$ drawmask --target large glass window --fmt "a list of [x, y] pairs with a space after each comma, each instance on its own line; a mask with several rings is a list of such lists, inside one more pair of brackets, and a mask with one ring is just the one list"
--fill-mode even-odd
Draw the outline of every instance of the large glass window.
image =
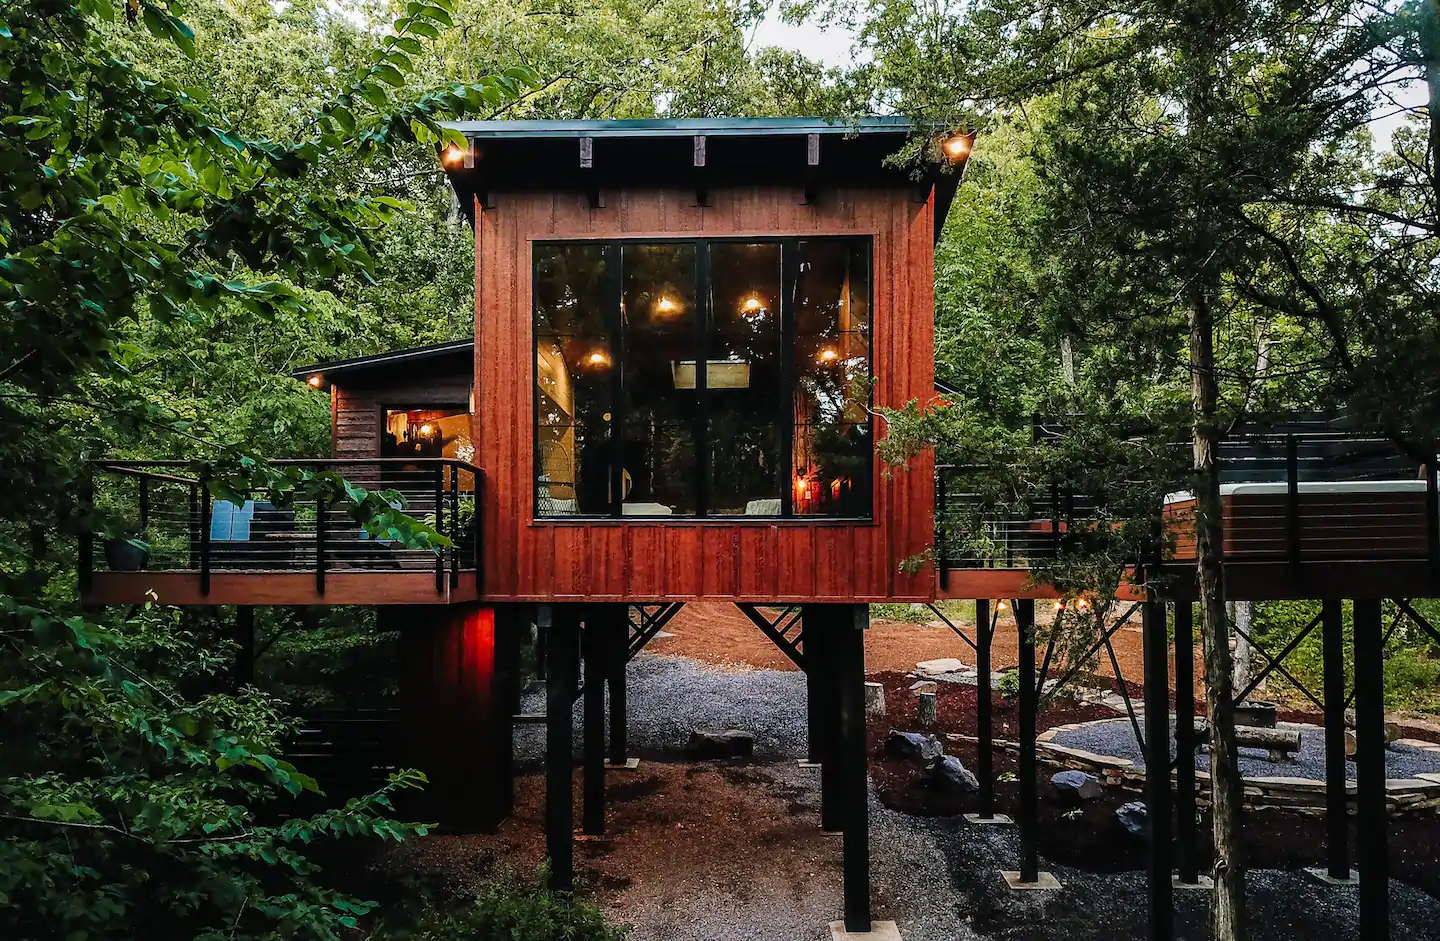
[[536, 361], [535, 473], [537, 517], [869, 517], [871, 510], [873, 448], [868, 407], [870, 250], [868, 238], [709, 240], [537, 243], [534, 260], [534, 332]]

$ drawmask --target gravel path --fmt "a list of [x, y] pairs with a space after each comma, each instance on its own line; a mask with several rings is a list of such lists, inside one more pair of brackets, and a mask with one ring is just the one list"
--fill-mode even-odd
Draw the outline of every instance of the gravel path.
[[[1243, 774], [1248, 777], [1300, 777], [1323, 781], [1325, 777], [1324, 731], [1319, 726], [1282, 723], [1276, 727], [1301, 731], [1301, 750], [1292, 758], [1278, 762], [1270, 762], [1267, 751], [1248, 748], [1240, 748], [1240, 763]], [[1128, 717], [1091, 723], [1080, 729], [1057, 731], [1054, 740], [1056, 744], [1083, 749], [1098, 754], [1130, 759], [1140, 768], [1145, 764]], [[1412, 778], [1419, 773], [1440, 773], [1440, 750], [1419, 749], [1408, 745], [1392, 744], [1386, 750], [1386, 765], [1388, 778]], [[1208, 770], [1208, 754], [1196, 754], [1196, 768]], [[1354, 762], [1347, 762], [1347, 777], [1353, 780], [1356, 776]], [[1174, 719], [1172, 715], [1170, 727], [1173, 735]]]
[[[874, 917], [896, 920], [906, 941], [1116, 941], [1147, 936], [1145, 873], [1095, 874], [1041, 862], [1065, 884], [1059, 893], [1014, 893], [1005, 888], [998, 870], [1018, 868], [1019, 838], [1015, 828], [975, 827], [958, 818], [918, 818], [880, 806], [872, 791], [870, 805]], [[804, 678], [796, 672], [761, 671], [734, 672], [676, 657], [643, 654], [631, 664], [629, 676], [631, 753], [657, 761], [677, 761], [691, 727], [740, 728], [757, 733], [757, 764], [747, 766], [776, 801], [792, 801], [798, 813], [818, 817], [818, 772], [796, 765], [805, 748]], [[822, 859], [807, 872], [776, 872], [772, 855], [737, 833], [732, 857], [714, 864], [724, 877], [693, 871], [660, 876], [663, 885], [635, 882], [611, 899], [613, 917], [635, 925], [631, 941], [828, 941], [827, 921], [839, 917], [842, 901], [838, 864], [843, 843], [833, 836], [833, 860]], [[1250, 875], [1252, 936], [1274, 941], [1325, 938], [1329, 941], [1358, 939], [1355, 889], [1321, 889], [1300, 872], [1260, 871]], [[1440, 941], [1440, 901], [1407, 885], [1391, 882], [1392, 936], [1413, 941]], [[1208, 937], [1205, 892], [1176, 893], [1176, 937], [1197, 941]], [[519, 729], [517, 755], [536, 764], [544, 746], [540, 729]], [[543, 694], [528, 695], [527, 710], [543, 710]], [[1129, 737], [1128, 723], [1122, 718], [1116, 728]]]

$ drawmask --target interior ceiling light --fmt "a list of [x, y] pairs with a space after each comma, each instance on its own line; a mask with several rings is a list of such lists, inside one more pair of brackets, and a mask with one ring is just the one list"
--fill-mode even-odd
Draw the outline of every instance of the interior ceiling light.
[[589, 355], [588, 362], [593, 365], [600, 366], [608, 364], [609, 358], [605, 352], [601, 350], [596, 350]]
[[839, 353], [832, 347], [826, 347], [819, 352], [818, 356], [819, 360], [827, 363], [837, 361]]
[[669, 313], [675, 311], [678, 306], [673, 300], [666, 296], [662, 296], [659, 300], [657, 306], [658, 310], [664, 313]]

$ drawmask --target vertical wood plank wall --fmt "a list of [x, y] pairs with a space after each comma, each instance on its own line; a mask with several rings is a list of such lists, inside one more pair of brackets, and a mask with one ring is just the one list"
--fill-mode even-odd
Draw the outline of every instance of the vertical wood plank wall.
[[390, 370], [371, 380], [351, 379], [332, 385], [332, 457], [339, 459], [370, 459], [380, 456], [382, 409], [400, 407], [412, 409], [449, 405], [467, 406], [472, 378], [468, 372], [451, 372], [399, 378]]
[[933, 200], [917, 204], [907, 188], [823, 190], [818, 205], [806, 205], [799, 187], [746, 187], [711, 191], [709, 206], [696, 206], [693, 190], [606, 191], [602, 208], [591, 210], [581, 193], [498, 193], [493, 210], [476, 207], [476, 439], [487, 482], [484, 512], [484, 597], [491, 599], [681, 600], [705, 598], [745, 601], [930, 600], [934, 595], [934, 573], [928, 566], [914, 576], [900, 573], [900, 561], [923, 552], [933, 540], [933, 457], [926, 453], [905, 469], [876, 464], [873, 523], [567, 522], [533, 521], [533, 350], [531, 293], [532, 241], [541, 239], [678, 236], [873, 235], [872, 356], [878, 405], [899, 406], [912, 399], [928, 401], [933, 393]]

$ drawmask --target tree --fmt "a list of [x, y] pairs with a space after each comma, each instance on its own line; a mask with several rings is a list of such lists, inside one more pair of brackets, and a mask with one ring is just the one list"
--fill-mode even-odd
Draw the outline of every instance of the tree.
[[[1360, 216], [1392, 231], [1368, 234], [1388, 246], [1408, 243], [1431, 225], [1417, 214], [1401, 216], [1363, 193], [1369, 167], [1358, 151], [1382, 94], [1408, 63], [1431, 62], [1423, 42], [1434, 16], [1410, 6], [1408, 28], [1368, 5], [1348, 2], [1130, 3], [1123, 7], [999, 0], [967, 7], [919, 7], [905, 0], [877, 0], [867, 6], [862, 35], [876, 45], [877, 90], [905, 110], [963, 125], [1031, 125], [1030, 157], [1040, 181], [1041, 209], [1027, 220], [1033, 292], [1023, 292], [1048, 329], [1041, 332], [1057, 360], [1067, 340], [1079, 360], [1077, 385], [1062, 385], [1043, 398], [1071, 410], [1070, 437], [1087, 445], [1061, 453], [1053, 471], [1112, 492], [1121, 484], [1145, 493], [1151, 520], [1165, 492], [1187, 488], [1197, 495], [1198, 581], [1205, 646], [1216, 853], [1215, 935], [1225, 940], [1244, 936], [1244, 865], [1238, 854], [1239, 775], [1236, 769], [1220, 523], [1218, 447], [1228, 430], [1248, 412], [1276, 405], [1388, 402], [1379, 374], [1394, 367], [1400, 346], [1428, 334], [1425, 314], [1404, 329], [1383, 307], [1417, 292], [1398, 275], [1416, 276], [1432, 258], [1406, 250], [1399, 259], [1371, 251], [1365, 268], [1346, 272], [1343, 246], [1360, 241], [1341, 216]], [[1071, 527], [1070, 549], [1113, 566], [1115, 539], [1097, 546], [1092, 527]], [[1182, 437], [1190, 441], [1190, 472], [1178, 476], [1159, 455]], [[1137, 537], [1121, 556], [1154, 559], [1159, 549], [1152, 535], [1115, 530], [1116, 538]], [[908, 416], [920, 439], [944, 428], [945, 420]], [[1420, 199], [1419, 178], [1398, 189]]]
[[217, 494], [258, 487], [276, 500], [330, 498], [371, 531], [419, 549], [444, 543], [439, 533], [396, 510], [389, 499], [326, 473], [274, 471], [231, 441], [214, 441], [143, 384], [144, 352], [133, 343], [149, 324], [204, 335], [241, 310], [257, 318], [306, 317], [317, 288], [372, 275], [376, 232], [408, 205], [386, 194], [359, 194], [336, 180], [405, 148], [432, 148], [445, 138], [438, 121], [518, 95], [531, 76], [516, 70], [419, 94], [404, 91], [415, 55], [452, 23], [450, 0], [409, 4], [387, 35], [355, 51], [355, 62], [310, 89], [311, 101], [273, 119], [274, 134], [241, 127], [203, 95], [137, 60], [196, 54], [196, 34], [175, 5], [103, 0], [24, 0], [0, 14], [0, 390], [0, 713], [9, 747], [0, 763], [0, 886], [5, 934], [16, 937], [252, 936], [292, 933], [329, 939], [355, 926], [370, 905], [318, 882], [304, 844], [319, 838], [365, 835], [399, 839], [426, 829], [388, 819], [390, 792], [420, 783], [414, 772], [399, 773], [384, 790], [313, 817], [290, 819], [270, 801], [317, 787], [277, 754], [289, 726], [268, 696], [217, 692], [215, 674], [224, 652], [196, 642], [164, 611], [147, 609], [127, 617], [78, 613], [73, 584], [74, 534], [96, 522], [78, 498], [87, 456], [144, 427], [200, 446]]

